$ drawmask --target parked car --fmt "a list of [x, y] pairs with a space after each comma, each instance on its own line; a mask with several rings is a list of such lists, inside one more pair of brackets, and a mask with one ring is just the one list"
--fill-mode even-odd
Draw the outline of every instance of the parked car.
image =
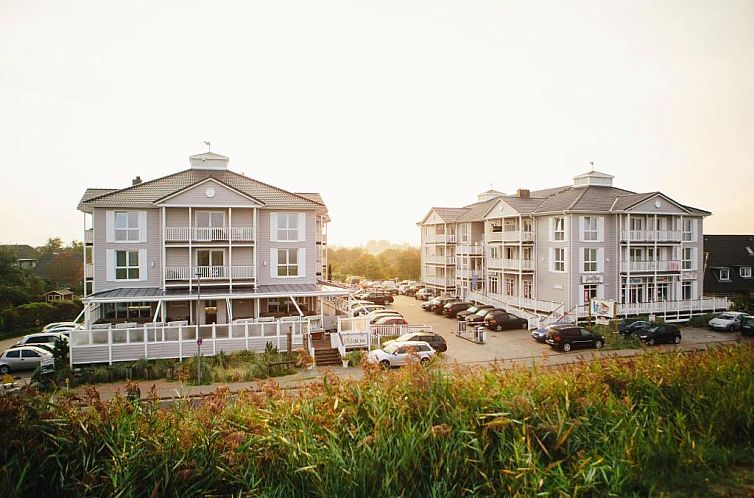
[[638, 332], [640, 340], [651, 346], [656, 343], [665, 342], [671, 342], [677, 344], [681, 342], [681, 332], [677, 327], [671, 324], [664, 324], [659, 326], [655, 326]]
[[467, 316], [475, 314], [485, 309], [490, 309], [494, 307], [490, 305], [476, 305], [468, 308], [467, 310], [458, 312], [456, 316], [459, 321], [464, 320]]
[[371, 292], [362, 298], [363, 300], [371, 302], [375, 304], [379, 304], [384, 306], [394, 302], [394, 298], [390, 293], [386, 292]]
[[410, 287], [408, 284], [401, 284], [398, 288], [398, 293], [402, 295], [404, 295], [406, 294], [406, 290]]
[[432, 311], [434, 307], [435, 306], [441, 302], [439, 301], [443, 298], [447, 298], [447, 296], [439, 296], [437, 297], [433, 297], [429, 299], [424, 303], [422, 303], [421, 308], [425, 311]]
[[621, 320], [619, 323], [619, 333], [624, 336], [628, 336], [634, 333], [643, 331], [653, 327], [653, 324], [650, 322], [642, 320]]
[[409, 285], [405, 290], [403, 293], [407, 296], [411, 296], [415, 297], [416, 293], [420, 290], [425, 288], [419, 285]]
[[35, 346], [23, 346], [6, 350], [0, 357], [0, 374], [6, 374], [12, 371], [27, 370], [33, 370], [39, 367], [43, 359], [52, 358], [52, 353]]
[[418, 361], [422, 366], [426, 366], [436, 354], [435, 350], [426, 342], [397, 342], [397, 341], [381, 348], [370, 351], [367, 357], [368, 363], [375, 363], [386, 369], [395, 366], [400, 366], [405, 365], [411, 361]]
[[39, 344], [48, 344], [53, 346], [57, 340], [68, 341], [68, 337], [61, 333], [51, 332], [46, 332], [44, 333], [39, 333], [26, 335], [21, 338], [17, 343], [18, 346], [23, 346]]
[[383, 282], [383, 289], [387, 292], [393, 295], [398, 294], [398, 287], [395, 282], [391, 280], [388, 280]]
[[354, 317], [359, 316], [363, 316], [367, 315], [372, 312], [379, 310], [384, 310], [384, 307], [379, 305], [363, 305], [352, 310]]
[[473, 305], [467, 302], [459, 302], [455, 303], [446, 303], [443, 308], [443, 314], [448, 318], [455, 318], [459, 312], [466, 310]]
[[600, 350], [606, 341], [603, 336], [592, 332], [585, 328], [574, 325], [553, 325], [548, 328], [547, 338], [545, 342], [552, 347], [567, 352], [573, 348], [588, 347], [593, 347]]
[[429, 331], [425, 331], [421, 332], [414, 332], [403, 335], [394, 340], [386, 341], [383, 346], [397, 342], [411, 342], [420, 341], [427, 342], [436, 352], [443, 352], [447, 351], [447, 343], [444, 337]]
[[81, 328], [81, 325], [74, 322], [55, 322], [47, 324], [43, 327], [42, 332], [69, 330], [77, 329]]
[[388, 310], [379, 310], [371, 312], [367, 315], [370, 321], [370, 323], [374, 323], [377, 319], [385, 317], [398, 317], [403, 318], [403, 316], [400, 312], [392, 310]]
[[546, 341], [547, 335], [547, 329], [544, 327], [539, 327], [531, 331], [531, 333], [532, 337], [535, 341], [543, 343]]
[[384, 316], [377, 319], [373, 324], [376, 325], [408, 325], [408, 321], [404, 318], [399, 316]]
[[427, 302], [431, 303], [430, 304], [427, 310], [429, 311], [441, 313], [442, 308], [446, 303], [451, 302], [457, 302], [461, 301], [456, 297], [450, 296], [441, 296]]
[[726, 312], [712, 319], [708, 322], [709, 327], [714, 330], [735, 331], [739, 329], [744, 316], [749, 316], [745, 313], [741, 312]]
[[742, 335], [747, 337], [754, 336], [754, 317], [746, 315], [742, 320], [740, 328], [740, 331]]
[[418, 300], [422, 300], [426, 301], [432, 297], [434, 296], [434, 292], [430, 289], [426, 288], [424, 288], [417, 290], [414, 297]]
[[[37, 347], [42, 349], [51, 353], [54, 353], [54, 344], [40, 343], [36, 344], [33, 344], [34, 347]], [[25, 346], [17, 344], [13, 344], [9, 349], [20, 348]]]
[[465, 317], [466, 325], [471, 325], [482, 324], [486, 315], [494, 311], [500, 311], [504, 312], [505, 310], [501, 308], [485, 308], [474, 314], [469, 315]]
[[454, 304], [457, 303], [461, 302], [461, 300], [457, 298], [450, 298], [452, 299], [445, 300], [432, 307], [432, 311], [437, 314], [441, 315], [444, 314], [444, 310], [446, 305]]
[[485, 315], [484, 320], [484, 324], [488, 329], [498, 331], [514, 329], [528, 329], [528, 320], [525, 319], [504, 311], [493, 311]]

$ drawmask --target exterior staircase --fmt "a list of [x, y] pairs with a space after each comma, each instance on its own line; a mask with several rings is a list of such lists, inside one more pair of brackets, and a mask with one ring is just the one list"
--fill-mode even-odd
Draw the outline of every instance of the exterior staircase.
[[332, 348], [330, 343], [329, 336], [321, 340], [314, 340], [312, 343], [315, 352], [314, 357], [316, 365], [318, 366], [341, 365], [341, 358], [337, 348]]

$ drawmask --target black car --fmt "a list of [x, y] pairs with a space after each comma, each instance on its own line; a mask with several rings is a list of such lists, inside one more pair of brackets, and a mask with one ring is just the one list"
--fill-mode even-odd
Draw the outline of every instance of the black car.
[[[447, 351], [447, 344], [445, 338], [440, 335], [427, 331], [423, 332], [417, 332], [406, 334], [394, 340], [397, 341], [422, 341], [426, 342], [434, 349], [438, 352], [443, 352]], [[394, 341], [386, 341], [385, 344], [386, 345]]]
[[528, 320], [519, 317], [510, 313], [503, 311], [493, 311], [485, 315], [484, 320], [484, 324], [488, 329], [498, 331], [514, 329], [528, 329]]
[[449, 301], [453, 300], [458, 301], [458, 298], [449, 296], [441, 296], [432, 299], [423, 304], [422, 307], [425, 311], [435, 311], [443, 306]]
[[494, 307], [490, 305], [476, 305], [471, 307], [464, 311], [458, 312], [456, 316], [459, 321], [464, 321], [467, 316], [475, 314], [485, 309], [490, 309]]
[[393, 296], [387, 292], [370, 292], [359, 299], [371, 302], [375, 304], [382, 305], [387, 305], [393, 302], [394, 300]]
[[681, 342], [681, 332], [677, 327], [671, 324], [664, 324], [659, 326], [655, 326], [643, 331], [639, 332], [639, 336], [640, 340], [651, 346], [657, 343], [664, 342], [671, 342], [677, 344]]
[[622, 320], [619, 324], [619, 332], [622, 336], [626, 337], [634, 333], [650, 329], [654, 326], [651, 322], [646, 321], [642, 320]]
[[455, 318], [459, 312], [467, 310], [472, 304], [465, 302], [457, 302], [459, 303], [446, 304], [443, 308], [443, 314], [448, 318]]
[[742, 335], [749, 337], [754, 336], [754, 317], [748, 316], [743, 318], [739, 329]]
[[439, 315], [445, 314], [445, 307], [454, 304], [461, 302], [461, 300], [457, 298], [455, 298], [443, 302], [442, 304], [438, 306], [433, 308], [433, 311], [437, 314], [441, 314]]
[[603, 336], [592, 332], [585, 328], [572, 325], [553, 325], [548, 328], [547, 337], [545, 342], [552, 347], [567, 352], [573, 348], [586, 347], [593, 347], [599, 349], [603, 347], [605, 340]]
[[501, 308], [485, 308], [474, 314], [469, 315], [465, 317], [466, 324], [471, 325], [482, 324], [486, 315], [492, 312], [496, 311], [500, 311], [505, 312], [505, 310]]

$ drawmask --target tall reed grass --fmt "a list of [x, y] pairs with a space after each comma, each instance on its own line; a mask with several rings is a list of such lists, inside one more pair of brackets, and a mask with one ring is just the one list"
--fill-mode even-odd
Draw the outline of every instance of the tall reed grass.
[[609, 359], [552, 369], [490, 369], [447, 371], [410, 367], [394, 373], [368, 369], [362, 382], [347, 382], [328, 375], [323, 382], [292, 393], [264, 383], [262, 391], [243, 393], [234, 398], [222, 389], [197, 407], [184, 400], [166, 409], [153, 402], [138, 405], [121, 398], [103, 403], [92, 389], [85, 404], [66, 397], [54, 404], [42, 397], [0, 398], [0, 417], [6, 428], [0, 453], [0, 491], [6, 496], [177, 496], [215, 495], [356, 497], [371, 496], [435, 497], [476, 496], [653, 496], [671, 492], [702, 497], [712, 492], [709, 483], [721, 480], [731, 469], [754, 463], [754, 346], [744, 344], [692, 354], [648, 354], [627, 360]]

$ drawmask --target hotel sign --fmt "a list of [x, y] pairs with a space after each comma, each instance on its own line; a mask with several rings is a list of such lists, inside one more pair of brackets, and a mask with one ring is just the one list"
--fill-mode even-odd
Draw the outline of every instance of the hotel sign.
[[581, 278], [581, 283], [584, 284], [602, 284], [603, 282], [603, 276], [601, 275], [582, 275]]
[[590, 302], [590, 311], [592, 316], [610, 318], [615, 318], [615, 301], [611, 300], [602, 300], [592, 299]]

